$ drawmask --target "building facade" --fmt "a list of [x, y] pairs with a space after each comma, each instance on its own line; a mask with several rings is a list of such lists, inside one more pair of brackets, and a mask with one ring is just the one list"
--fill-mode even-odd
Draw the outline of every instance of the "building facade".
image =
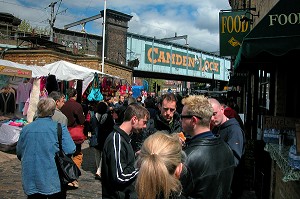
[[[230, 3], [233, 9], [244, 9], [250, 12], [250, 21], [252, 25], [250, 33], [245, 36], [242, 44], [234, 61], [234, 74], [244, 73], [248, 74], [244, 81], [238, 83], [242, 88], [244, 112], [246, 116], [245, 124], [247, 133], [254, 148], [255, 191], [260, 198], [300, 198], [300, 174], [291, 163], [292, 159], [289, 153], [293, 142], [287, 142], [289, 133], [296, 138], [297, 132], [296, 125], [299, 121], [299, 115], [300, 107], [299, 103], [300, 91], [299, 85], [292, 82], [297, 81], [298, 74], [295, 71], [299, 64], [295, 61], [300, 55], [300, 19], [299, 15], [300, 11], [300, 6], [299, 1], [295, 0], [284, 1], [274, 0], [254, 0], [243, 1], [231, 0]], [[270, 130], [275, 133], [272, 134], [275, 138], [272, 143], [268, 138]], [[283, 136], [286, 140], [281, 147], [279, 141]]]

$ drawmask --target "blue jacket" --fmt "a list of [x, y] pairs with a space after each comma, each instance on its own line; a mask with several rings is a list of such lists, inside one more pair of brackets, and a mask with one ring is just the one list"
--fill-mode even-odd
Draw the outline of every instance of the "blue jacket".
[[[55, 161], [55, 153], [59, 150], [58, 145], [57, 126], [57, 122], [53, 121], [50, 116], [43, 118], [39, 118], [24, 127], [21, 131], [16, 150], [18, 159], [21, 160], [22, 170], [22, 183], [25, 194], [30, 195], [38, 193], [48, 195], [60, 192], [61, 190], [60, 182]], [[62, 125], [62, 148], [66, 154], [73, 154], [75, 151], [75, 145], [65, 125]]]

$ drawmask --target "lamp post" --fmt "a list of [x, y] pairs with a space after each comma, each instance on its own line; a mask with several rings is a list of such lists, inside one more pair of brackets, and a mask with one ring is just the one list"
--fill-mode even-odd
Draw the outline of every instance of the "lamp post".
[[102, 46], [102, 68], [101, 72], [104, 73], [104, 60], [105, 54], [104, 56], [105, 46], [105, 35], [106, 19], [106, 0], [104, 0], [104, 9], [103, 24], [102, 37], [103, 41]]
[[212, 86], [212, 90], [213, 92], [215, 88], [215, 84], [214, 75], [215, 69], [212, 69], [212, 83], [211, 88]]

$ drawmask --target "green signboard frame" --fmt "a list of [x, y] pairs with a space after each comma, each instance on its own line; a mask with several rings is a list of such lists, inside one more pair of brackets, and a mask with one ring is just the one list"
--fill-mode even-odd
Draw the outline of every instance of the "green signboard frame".
[[224, 11], [219, 13], [219, 25], [220, 47], [220, 56], [236, 56], [241, 45], [244, 37], [250, 32], [250, 15], [249, 11], [244, 11], [224, 12]]

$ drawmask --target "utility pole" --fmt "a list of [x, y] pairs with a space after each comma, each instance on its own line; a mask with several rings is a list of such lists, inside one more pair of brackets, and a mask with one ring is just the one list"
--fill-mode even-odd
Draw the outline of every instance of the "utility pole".
[[[54, 33], [53, 29], [56, 18], [56, 15], [66, 11], [67, 9], [64, 10], [58, 13], [58, 11], [60, 7], [62, 0], [61, 0], [54, 2], [53, 2], [49, 4], [51, 5], [47, 6], [51, 8], [51, 17], [49, 21], [50, 27], [50, 41], [54, 42], [53, 41], [53, 31]], [[56, 14], [55, 13], [54, 9], [55, 5], [60, 1], [58, 8]]]
[[104, 72], [104, 67], [105, 51], [105, 36], [106, 20], [106, 0], [104, 0], [104, 9], [103, 24], [102, 39], [103, 40], [102, 45], [102, 68], [101, 72], [104, 73], [105, 71]]
[[50, 27], [50, 41], [53, 41], [53, 29], [56, 16], [55, 18], [54, 14], [54, 10], [55, 4], [58, 2], [52, 2], [52, 4], [51, 2], [49, 6], [51, 9], [51, 17], [49, 21]]

